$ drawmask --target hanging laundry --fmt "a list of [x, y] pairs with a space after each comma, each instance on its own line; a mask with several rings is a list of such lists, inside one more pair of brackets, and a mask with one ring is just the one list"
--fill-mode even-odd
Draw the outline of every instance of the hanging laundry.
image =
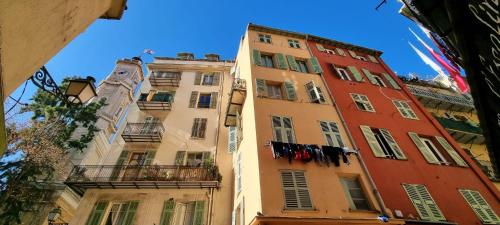
[[342, 154], [343, 162], [348, 165], [350, 165], [350, 162], [348, 157], [351, 153], [351, 152], [348, 148], [344, 146], [345, 147], [340, 148], [342, 149]]
[[322, 146], [323, 153], [324, 153], [336, 167], [339, 167], [340, 165], [340, 156], [339, 158], [340, 152], [334, 149], [336, 147], [328, 146]]
[[298, 145], [299, 147], [300, 152], [301, 150], [302, 156], [302, 161], [306, 163], [312, 161], [313, 159], [312, 155], [312, 151], [306, 148], [305, 145]]
[[280, 158], [285, 157], [285, 153], [283, 144], [284, 143], [280, 142], [271, 141], [271, 145], [273, 154], [273, 158], [275, 159], [279, 159]]
[[293, 159], [294, 155], [294, 154], [291, 147], [289, 143], [283, 143], [283, 146], [285, 157], [289, 158], [288, 159], [290, 165]]

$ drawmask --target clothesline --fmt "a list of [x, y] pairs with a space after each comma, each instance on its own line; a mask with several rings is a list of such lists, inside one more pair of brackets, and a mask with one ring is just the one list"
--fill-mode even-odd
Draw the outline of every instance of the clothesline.
[[345, 164], [349, 165], [350, 163], [348, 156], [351, 154], [356, 152], [355, 150], [351, 150], [346, 147], [324, 146], [319, 147], [318, 145], [312, 144], [304, 144], [286, 143], [271, 141], [271, 147], [274, 159], [287, 158], [290, 164], [294, 161], [300, 161], [304, 163], [308, 163], [314, 160], [318, 164], [326, 164], [328, 167], [332, 162], [336, 167], [340, 166], [340, 158]]

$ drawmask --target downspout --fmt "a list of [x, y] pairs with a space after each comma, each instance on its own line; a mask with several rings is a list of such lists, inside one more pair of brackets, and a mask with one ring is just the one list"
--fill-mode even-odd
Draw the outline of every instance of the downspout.
[[[327, 84], [322, 72], [320, 76], [323, 82], [335, 108], [344, 127], [349, 139], [352, 144], [353, 148], [357, 151], [356, 155], [358, 160], [359, 161], [364, 173], [366, 174], [369, 182], [372, 187], [372, 191], [376, 198], [379, 206], [383, 214], [387, 214], [386, 211], [386, 207], [378, 190], [375, 183], [370, 174], [364, 161], [353, 137], [348, 127], [340, 110], [330, 89]], [[306, 47], [312, 57], [313, 55], [308, 43], [308, 39], [309, 35], [307, 33], [305, 36], [306, 42], [305, 40]]]

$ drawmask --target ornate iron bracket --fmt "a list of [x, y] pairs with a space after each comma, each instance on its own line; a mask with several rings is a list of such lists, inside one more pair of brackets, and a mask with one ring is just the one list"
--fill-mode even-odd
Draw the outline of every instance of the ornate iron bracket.
[[47, 69], [43, 66], [31, 76], [31, 80], [36, 86], [45, 91], [55, 96], [64, 102], [67, 103], [67, 99], [53, 79]]

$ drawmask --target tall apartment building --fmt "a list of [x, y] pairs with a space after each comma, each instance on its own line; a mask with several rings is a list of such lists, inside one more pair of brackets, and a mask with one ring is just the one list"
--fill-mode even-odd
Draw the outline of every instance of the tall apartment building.
[[456, 141], [471, 157], [481, 168], [485, 173], [494, 183], [496, 187], [500, 190], [500, 177], [494, 169], [485, 141], [481, 127], [479, 125], [479, 121], [473, 100], [469, 94], [462, 94], [452, 89], [446, 84], [447, 80], [442, 81], [441, 77], [437, 77], [431, 81], [415, 79], [400, 78], [405, 84], [408, 89], [431, 114], [446, 130]]
[[[230, 88], [228, 104], [224, 120], [228, 130], [229, 151], [233, 151], [234, 172], [233, 224], [242, 225], [253, 224], [380, 224], [379, 216], [384, 213], [383, 203], [377, 198], [376, 189], [357, 157], [342, 121], [334, 106], [334, 102], [330, 97], [321, 76], [322, 70], [317, 61], [308, 51], [305, 35], [250, 24], [240, 44], [234, 70], [234, 81]], [[402, 220], [390, 219], [388, 224], [403, 224]]]
[[[218, 59], [218, 55], [208, 54], [205, 59], [195, 59], [191, 53], [180, 53], [176, 58], [156, 57], [154, 61], [147, 65], [149, 75], [143, 81], [142, 70], [138, 77], [130, 68], [117, 67], [106, 81], [117, 86], [100, 91], [108, 100], [108, 104], [101, 114], [108, 122], [97, 123], [103, 130], [103, 136], [111, 143], [108, 151], [95, 151], [95, 154], [84, 156], [81, 164], [74, 167], [66, 183], [70, 187], [83, 197], [70, 224], [79, 225], [105, 225], [160, 224], [205, 225], [210, 223], [212, 216], [214, 193], [220, 186], [221, 177], [215, 164], [214, 157], [218, 145], [219, 121], [221, 106], [222, 83], [228, 74], [233, 62]], [[120, 89], [120, 84], [130, 84], [127, 89]], [[136, 69], [141, 68], [138, 58]]]
[[348, 126], [356, 145], [366, 160], [366, 164], [376, 184], [387, 207], [392, 210], [397, 217], [405, 219], [406, 224], [499, 224], [500, 220], [496, 213], [500, 213], [499, 193], [493, 184], [440, 124], [433, 118], [395, 75], [380, 57], [381, 52], [353, 45], [309, 35], [308, 40], [312, 54], [317, 57], [324, 72], [324, 77]]

